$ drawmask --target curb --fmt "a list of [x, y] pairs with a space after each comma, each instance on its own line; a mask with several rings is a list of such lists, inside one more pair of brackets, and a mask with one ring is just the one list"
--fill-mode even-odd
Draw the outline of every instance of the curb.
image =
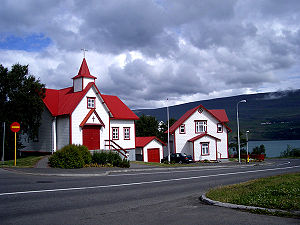
[[[194, 169], [198, 169], [219, 168], [224, 168], [240, 166], [242, 165], [232, 165], [224, 166], [219, 165], [221, 166], [195, 166], [187, 167], [161, 167], [147, 168], [133, 169], [115, 170], [96, 173], [41, 173], [27, 172], [19, 170], [15, 170], [14, 168], [4, 167], [2, 169], [12, 172], [23, 174], [41, 176], [46, 176], [73, 177], [90, 177], [105, 176], [110, 175], [116, 173], [140, 172], [153, 171], [153, 170], [158, 171], [160, 170], [165, 171], [170, 171], [179, 169], [183, 170]], [[261, 164], [253, 164], [249, 165], [243, 165], [241, 166], [252, 167], [260, 165]]]
[[210, 205], [234, 209], [249, 210], [261, 210], [273, 213], [284, 213], [300, 216], [300, 211], [289, 211], [277, 209], [272, 209], [260, 207], [251, 206], [239, 205], [230, 203], [226, 203], [213, 200], [206, 197], [206, 194], [202, 194], [199, 198], [199, 200]]

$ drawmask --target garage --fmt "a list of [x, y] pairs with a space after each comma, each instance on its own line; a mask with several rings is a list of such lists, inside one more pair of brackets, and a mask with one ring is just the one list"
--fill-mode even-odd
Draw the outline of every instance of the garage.
[[150, 148], [152, 149], [147, 149], [148, 157], [148, 162], [158, 162], [159, 164], [160, 160], [160, 155], [159, 148]]
[[161, 159], [163, 158], [163, 149], [165, 145], [165, 143], [161, 141], [161, 140], [154, 136], [149, 136], [151, 137], [136, 137], [136, 160], [138, 160], [146, 162], [156, 162], [160, 163]]
[[83, 145], [84, 145], [90, 150], [95, 150], [100, 149], [100, 127], [98, 126], [84, 126], [83, 129]]

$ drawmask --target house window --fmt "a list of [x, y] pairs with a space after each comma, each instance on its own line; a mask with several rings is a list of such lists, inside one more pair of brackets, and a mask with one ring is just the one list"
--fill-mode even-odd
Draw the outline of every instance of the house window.
[[88, 109], [92, 109], [95, 108], [95, 98], [89, 97], [87, 99], [87, 107]]
[[185, 126], [186, 125], [182, 124], [179, 129], [179, 133], [181, 134], [185, 134]]
[[207, 121], [195, 121], [195, 133], [202, 133], [207, 131]]
[[113, 127], [112, 130], [112, 139], [115, 140], [119, 140], [119, 128], [117, 127]]
[[223, 131], [223, 125], [220, 123], [218, 123], [217, 126], [217, 131], [218, 133], [222, 133]]
[[124, 140], [130, 140], [130, 128], [129, 127], [125, 127], [124, 130]]
[[201, 155], [209, 155], [209, 143], [207, 142], [203, 142], [199, 144], [201, 144]]

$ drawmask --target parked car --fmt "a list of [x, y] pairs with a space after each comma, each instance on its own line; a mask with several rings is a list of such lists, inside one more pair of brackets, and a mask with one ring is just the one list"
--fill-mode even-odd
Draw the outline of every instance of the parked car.
[[[170, 158], [171, 162], [180, 163], [180, 164], [185, 163], [192, 163], [193, 161], [193, 159], [191, 155], [187, 155], [180, 153], [172, 153], [170, 156]], [[163, 162], [167, 162], [168, 160], [168, 156], [164, 157], [161, 161], [163, 164]]]

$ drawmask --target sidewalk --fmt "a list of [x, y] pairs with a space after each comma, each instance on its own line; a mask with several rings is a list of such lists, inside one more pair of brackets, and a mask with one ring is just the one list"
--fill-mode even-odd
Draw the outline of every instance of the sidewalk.
[[103, 167], [82, 168], [78, 169], [70, 169], [52, 168], [48, 166], [48, 160], [49, 156], [46, 156], [36, 164], [34, 168], [2, 168], [4, 169], [13, 172], [21, 173], [30, 175], [49, 176], [76, 176], [80, 177], [97, 176], [104, 176], [115, 173], [121, 173], [153, 171], [154, 170], [158, 171], [190, 169], [201, 169], [210, 167], [219, 168], [223, 167], [242, 166], [249, 166], [266, 165], [266, 162], [260, 163], [240, 164], [236, 162], [206, 163], [201, 164], [198, 166], [172, 167], [166, 167], [154, 166], [139, 164], [132, 162], [130, 168]]

